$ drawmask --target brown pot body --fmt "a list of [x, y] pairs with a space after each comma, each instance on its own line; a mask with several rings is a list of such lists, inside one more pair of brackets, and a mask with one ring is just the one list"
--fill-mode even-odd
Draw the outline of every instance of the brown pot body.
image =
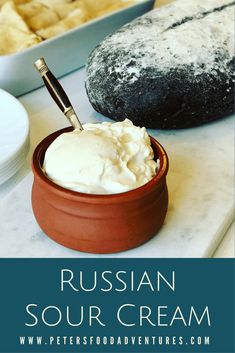
[[162, 225], [166, 215], [168, 204], [168, 194], [166, 182], [166, 176], [168, 169], [168, 159], [166, 153], [160, 144], [152, 138], [151, 139], [155, 157], [160, 159], [160, 168], [157, 174], [150, 182], [139, 188], [125, 193], [110, 195], [99, 195], [80, 193], [65, 189], [57, 185], [47, 178], [41, 168], [46, 150], [55, 138], [59, 136], [62, 132], [70, 131], [70, 127], [59, 131], [49, 136], [39, 144], [34, 153], [32, 166], [34, 175], [34, 180], [32, 192], [32, 204], [35, 217], [42, 230], [50, 237], [57, 242], [69, 248], [86, 252], [97, 253], [112, 253], [126, 250], [136, 247], [145, 242], [155, 235]]

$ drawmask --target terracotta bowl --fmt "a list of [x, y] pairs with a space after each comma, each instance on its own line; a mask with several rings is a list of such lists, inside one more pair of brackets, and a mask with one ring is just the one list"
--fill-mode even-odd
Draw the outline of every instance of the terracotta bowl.
[[45, 153], [50, 144], [61, 134], [72, 130], [68, 128], [58, 131], [50, 135], [41, 142], [37, 147], [33, 156], [32, 167], [34, 175], [34, 180], [32, 192], [32, 204], [35, 217], [42, 230], [52, 239], [66, 247], [86, 252], [95, 253], [111, 253], [123, 251], [136, 247], [145, 242], [155, 235], [162, 225], [165, 218], [168, 206], [168, 194], [166, 182], [166, 177], [168, 170], [168, 158], [164, 149], [155, 139], [151, 137], [152, 147], [154, 151], [155, 157], [160, 159], [160, 167], [156, 176], [145, 185], [134, 190], [118, 194], [106, 195], [98, 195], [81, 193], [69, 190], [57, 185], [46, 177], [42, 169], [43, 162]]

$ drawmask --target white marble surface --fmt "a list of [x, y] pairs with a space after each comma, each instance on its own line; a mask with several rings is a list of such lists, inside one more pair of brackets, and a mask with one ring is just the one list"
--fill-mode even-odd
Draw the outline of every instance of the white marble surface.
[[[170, 169], [168, 177], [168, 184], [170, 196], [169, 211], [164, 225], [159, 234], [146, 244], [136, 249], [122, 253], [111, 255], [117, 257], [210, 257], [215, 251], [233, 220], [234, 214], [234, 134], [233, 117], [229, 117], [222, 120], [200, 127], [188, 130], [168, 131], [149, 130], [149, 133], [155, 136], [167, 150], [170, 160]], [[29, 159], [21, 172], [10, 181], [0, 187], [0, 257], [88, 257], [93, 256], [67, 249], [53, 242], [43, 234], [34, 219], [31, 208], [30, 196], [31, 192], [32, 176], [29, 172]], [[38, 142], [51, 132], [68, 125], [66, 121], [53, 102], [44, 88], [26, 95], [20, 99], [29, 112], [31, 124], [31, 148], [30, 155]], [[80, 115], [82, 122], [106, 120], [93, 111], [87, 99], [83, 85], [84, 79], [84, 69], [62, 79], [62, 83]]]
[[214, 258], [234, 258], [235, 254], [235, 223], [233, 222], [232, 224], [225, 235], [225, 236], [213, 255]]

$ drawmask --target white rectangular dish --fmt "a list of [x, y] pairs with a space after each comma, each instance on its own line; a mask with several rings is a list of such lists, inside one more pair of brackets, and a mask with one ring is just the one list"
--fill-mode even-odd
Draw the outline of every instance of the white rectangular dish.
[[98, 43], [103, 40], [106, 36], [130, 21], [152, 9], [155, 1], [153, 0], [139, 0], [136, 4], [91, 21], [75, 29], [69, 31], [61, 35], [45, 41], [35, 46], [18, 53], [4, 56], [0, 56], [0, 88], [4, 89], [17, 97], [41, 86], [43, 82], [33, 66], [33, 64], [39, 57], [45, 57], [48, 65], [52, 67], [54, 73], [58, 78], [85, 65], [88, 56]]

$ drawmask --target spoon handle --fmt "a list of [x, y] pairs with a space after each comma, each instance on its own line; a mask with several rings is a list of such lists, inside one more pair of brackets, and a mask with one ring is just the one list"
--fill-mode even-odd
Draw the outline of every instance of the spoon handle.
[[59, 82], [52, 73], [49, 69], [44, 59], [45, 58], [39, 58], [34, 64], [34, 65], [41, 75], [47, 89], [53, 99], [57, 105], [70, 122], [75, 129], [78, 129], [83, 130], [83, 128], [67, 95]]

